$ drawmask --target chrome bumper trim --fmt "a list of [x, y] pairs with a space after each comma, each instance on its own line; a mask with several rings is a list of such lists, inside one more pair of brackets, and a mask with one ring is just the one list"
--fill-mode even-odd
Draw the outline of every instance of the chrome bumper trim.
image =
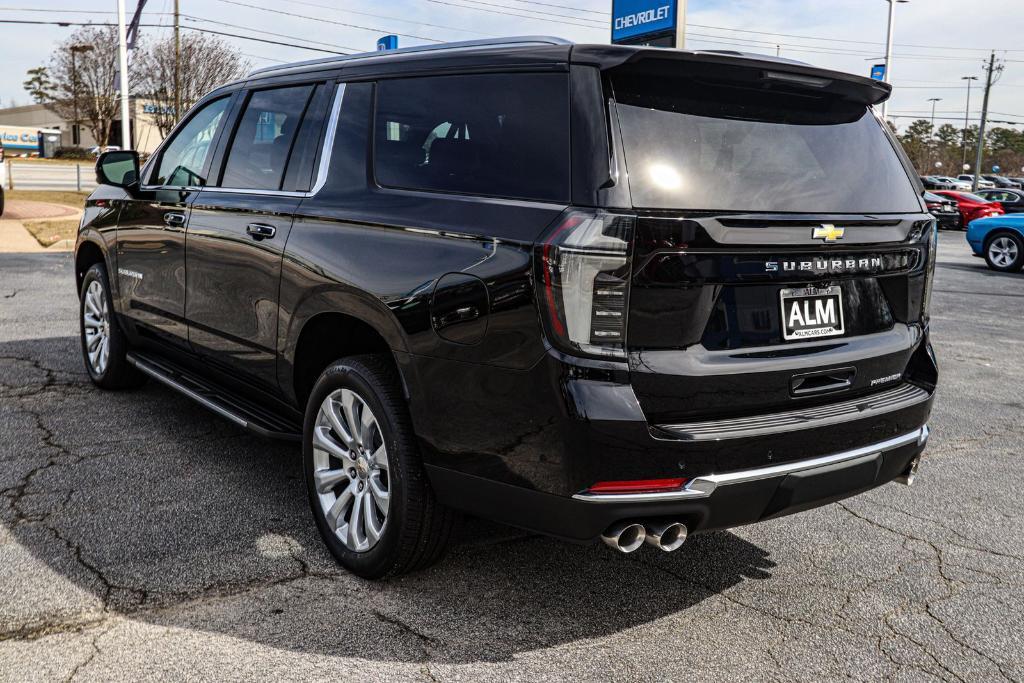
[[799, 408], [782, 412], [721, 420], [661, 425], [656, 425], [657, 429], [675, 438], [686, 441], [713, 441], [760, 436], [822, 427], [875, 416], [911, 407], [926, 401], [932, 396], [928, 391], [911, 384], [905, 383], [897, 387], [868, 396], [815, 407]]
[[881, 453], [915, 443], [922, 447], [928, 439], [929, 429], [926, 425], [910, 433], [881, 442], [848, 451], [760, 468], [697, 477], [687, 482], [682, 489], [676, 491], [627, 494], [596, 494], [583, 492], [574, 495], [573, 499], [595, 503], [666, 502], [707, 498], [719, 487], [784, 476], [790, 474], [810, 470]]

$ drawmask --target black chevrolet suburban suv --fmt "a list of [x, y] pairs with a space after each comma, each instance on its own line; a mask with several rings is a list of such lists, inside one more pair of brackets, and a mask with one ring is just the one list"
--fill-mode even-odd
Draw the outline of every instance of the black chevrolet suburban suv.
[[623, 553], [647, 544], [671, 552], [693, 532], [727, 528], [808, 509], [896, 480], [910, 483], [925, 446], [937, 371], [927, 329], [937, 232], [912, 166], [872, 109], [891, 92], [887, 84], [794, 62], [745, 54], [574, 44], [552, 38], [517, 38], [406, 49], [270, 67], [215, 90], [198, 102], [141, 169], [133, 152], [107, 152], [96, 165], [101, 186], [88, 199], [75, 256], [84, 362], [94, 382], [105, 389], [132, 387], [151, 377], [261, 435], [301, 442], [309, 501], [326, 545], [342, 565], [363, 577], [383, 577], [423, 567], [440, 556], [462, 511], [577, 542], [600, 539]]

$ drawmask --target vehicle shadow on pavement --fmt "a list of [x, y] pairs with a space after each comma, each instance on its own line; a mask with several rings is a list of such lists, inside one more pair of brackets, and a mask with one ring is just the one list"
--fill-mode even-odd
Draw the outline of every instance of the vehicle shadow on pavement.
[[599, 544], [573, 545], [477, 520], [468, 520], [447, 558], [429, 570], [384, 582], [365, 582], [338, 569], [321, 543], [308, 509], [297, 447], [256, 438], [153, 382], [136, 391], [113, 393], [94, 389], [83, 371], [76, 337], [58, 337], [0, 343], [0, 522], [0, 555], [10, 569], [0, 573], [0, 595], [21, 596], [5, 610], [0, 636], [72, 630], [121, 616], [146, 624], [231, 637], [285, 650], [386, 661], [457, 663], [506, 660], [521, 652], [615, 634], [686, 610], [744, 580], [768, 578], [774, 565], [768, 552], [729, 532], [697, 535], [673, 554], [646, 547], [623, 556]]

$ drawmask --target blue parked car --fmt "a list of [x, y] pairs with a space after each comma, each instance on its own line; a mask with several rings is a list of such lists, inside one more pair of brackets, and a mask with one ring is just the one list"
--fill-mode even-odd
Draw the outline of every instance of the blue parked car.
[[1024, 214], [1017, 213], [977, 219], [969, 223], [966, 235], [967, 240], [975, 255], [984, 257], [989, 267], [995, 271], [1010, 272], [1020, 271], [1024, 263]]

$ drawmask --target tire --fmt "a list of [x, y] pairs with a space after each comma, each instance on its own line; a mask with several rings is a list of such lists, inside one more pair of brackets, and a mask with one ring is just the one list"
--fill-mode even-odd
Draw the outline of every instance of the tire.
[[[340, 359], [323, 371], [312, 391], [306, 409], [303, 434], [303, 466], [311, 509], [322, 538], [335, 559], [350, 572], [367, 579], [379, 579], [425, 568], [442, 558], [457, 523], [457, 513], [438, 503], [431, 489], [418, 452], [409, 414], [395, 369], [384, 356], [362, 355]], [[360, 430], [349, 429], [350, 422], [360, 425]]]
[[984, 256], [989, 268], [1001, 272], [1016, 272], [1021, 270], [1024, 265], [1024, 240], [1019, 234], [1010, 232], [1001, 232], [992, 236], [986, 241], [984, 249]]
[[101, 388], [111, 390], [133, 388], [144, 383], [146, 377], [127, 361], [128, 341], [115, 316], [107, 272], [103, 263], [97, 263], [90, 267], [84, 276], [80, 293], [80, 338], [84, 364], [92, 382]]

